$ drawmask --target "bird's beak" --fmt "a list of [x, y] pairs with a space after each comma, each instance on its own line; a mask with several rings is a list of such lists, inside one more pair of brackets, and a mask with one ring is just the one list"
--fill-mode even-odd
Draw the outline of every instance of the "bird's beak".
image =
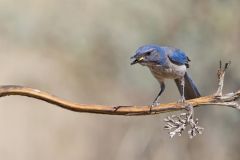
[[131, 62], [131, 65], [133, 65], [140, 62], [144, 60], [144, 57], [134, 58], [136, 57], [131, 57], [131, 59], [135, 59]]

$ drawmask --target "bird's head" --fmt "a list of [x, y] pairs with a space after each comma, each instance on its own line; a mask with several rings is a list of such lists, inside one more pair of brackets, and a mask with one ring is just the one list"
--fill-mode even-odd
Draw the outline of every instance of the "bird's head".
[[161, 47], [157, 45], [146, 45], [142, 46], [136, 50], [135, 55], [130, 58], [134, 60], [131, 63], [131, 65], [138, 63], [145, 66], [150, 65], [158, 64], [159, 61], [161, 57], [160, 51], [161, 53]]

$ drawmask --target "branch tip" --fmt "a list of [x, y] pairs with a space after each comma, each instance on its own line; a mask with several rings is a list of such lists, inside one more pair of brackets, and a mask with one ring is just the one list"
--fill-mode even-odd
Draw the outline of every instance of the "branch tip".
[[222, 95], [222, 93], [224, 82], [225, 73], [231, 63], [231, 61], [230, 61], [226, 63], [225, 64], [224, 68], [222, 68], [222, 61], [220, 60], [219, 64], [219, 68], [217, 72], [218, 82], [218, 89], [216, 93], [214, 95], [217, 97], [221, 97]]

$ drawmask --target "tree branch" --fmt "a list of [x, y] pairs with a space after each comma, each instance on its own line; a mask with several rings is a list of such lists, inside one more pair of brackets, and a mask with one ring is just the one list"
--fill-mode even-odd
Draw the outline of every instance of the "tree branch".
[[11, 85], [0, 86], [0, 97], [12, 95], [17, 95], [30, 97], [48, 102], [49, 103], [56, 105], [65, 109], [77, 112], [82, 112], [102, 114], [117, 115], [124, 115], [128, 116], [139, 115], [150, 115], [180, 110], [185, 109], [188, 113], [182, 113], [178, 116], [174, 115], [166, 117], [164, 120], [166, 123], [164, 127], [168, 131], [171, 138], [178, 134], [180, 137], [185, 129], [189, 128], [188, 133], [189, 137], [192, 138], [197, 135], [203, 132], [204, 128], [198, 125], [198, 119], [194, 117], [194, 111], [193, 107], [198, 107], [206, 105], [210, 105], [225, 106], [235, 108], [240, 110], [240, 104], [236, 101], [240, 99], [240, 88], [238, 91], [226, 94], [222, 93], [224, 82], [225, 73], [227, 69], [231, 62], [225, 63], [224, 67], [222, 66], [222, 62], [220, 61], [219, 69], [217, 73], [218, 79], [218, 88], [215, 94], [198, 98], [185, 101], [181, 103], [178, 102], [172, 103], [161, 104], [157, 106], [108, 106], [104, 105], [88, 104], [79, 104], [65, 100], [61, 98], [52, 95], [46, 92], [41, 91], [36, 89], [21, 86]]
[[[4, 86], [0, 86], [0, 97], [12, 95], [17, 95], [30, 97], [48, 102], [49, 103], [56, 105], [65, 109], [77, 112], [97, 113], [99, 114], [122, 115], [130, 116], [133, 115], [148, 115], [180, 110], [185, 108], [183, 103], [171, 103], [161, 104], [155, 107], [147, 106], [112, 106], [89, 104], [79, 104], [62, 99], [45, 92], [35, 89], [21, 86], [11, 85], [6, 85]], [[188, 100], [185, 103], [192, 105], [194, 107], [199, 107], [205, 105], [213, 105], [226, 106], [240, 109], [240, 106], [235, 101], [240, 98], [240, 90], [236, 91], [238, 92], [230, 93], [226, 94], [222, 96], [211, 95], [194, 99]], [[151, 108], [151, 113], [150, 111]]]
[[79, 104], [72, 102], [68, 101], [45, 92], [32, 88], [14, 85], [8, 85], [0, 86], [0, 97], [12, 95], [26, 96], [45, 101], [52, 104], [56, 105], [65, 109], [77, 112], [82, 112], [102, 114], [117, 115], [124, 115], [128, 116], [137, 115], [149, 115], [156, 114], [184, 109], [186, 109], [186, 106], [197, 107], [208, 105], [213, 105], [233, 107], [233, 108], [240, 109], [240, 105], [236, 102], [240, 97], [240, 89], [234, 93], [230, 93], [223, 95], [222, 92], [225, 73], [226, 70], [230, 64], [230, 62], [226, 63], [223, 69], [222, 65], [221, 60], [219, 69], [217, 73], [218, 77], [218, 88], [217, 92], [213, 95], [206, 96], [194, 99], [188, 100], [183, 103], [177, 103], [179, 102], [162, 104], [153, 107], [151, 106], [111, 106], [91, 104]]

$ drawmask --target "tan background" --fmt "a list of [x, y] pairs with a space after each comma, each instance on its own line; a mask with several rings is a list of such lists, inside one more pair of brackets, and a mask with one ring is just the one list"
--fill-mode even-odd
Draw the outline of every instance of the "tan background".
[[[239, 60], [240, 56], [240, 1], [235, 0], [200, 0], [196, 1], [192, 0], [140, 0], [136, 1], [120, 0], [34, 0], [0, 0], [0, 64], [1, 72], [0, 85], [15, 84], [28, 86], [44, 90], [69, 100], [81, 103], [114, 104], [150, 104], [157, 93], [159, 89], [158, 83], [146, 68], [139, 66], [130, 66], [129, 58], [139, 46], [147, 43], [166, 44], [183, 49], [191, 59], [191, 67], [189, 71], [203, 95], [212, 94], [216, 89], [216, 72], [219, 60], [227, 61], [232, 60], [231, 70], [227, 72], [225, 91], [227, 92], [240, 88]], [[186, 160], [197, 159], [240, 160], [240, 142], [239, 138], [240, 112], [229, 108], [205, 107], [196, 109], [196, 115], [200, 120], [200, 125], [205, 128], [204, 134], [193, 139], [189, 140], [187, 135], [170, 140], [167, 133], [163, 129], [163, 119], [169, 114], [163, 114], [155, 116], [129, 117], [76, 113], [61, 109], [47, 103], [24, 97], [12, 96], [0, 99], [0, 159], [7, 160], [67, 160], [144, 160], [148, 159], [157, 160], [161, 159], [170, 160], [182, 159]], [[175, 101], [180, 97], [173, 82], [168, 81], [166, 91], [161, 98], [161, 102]]]

